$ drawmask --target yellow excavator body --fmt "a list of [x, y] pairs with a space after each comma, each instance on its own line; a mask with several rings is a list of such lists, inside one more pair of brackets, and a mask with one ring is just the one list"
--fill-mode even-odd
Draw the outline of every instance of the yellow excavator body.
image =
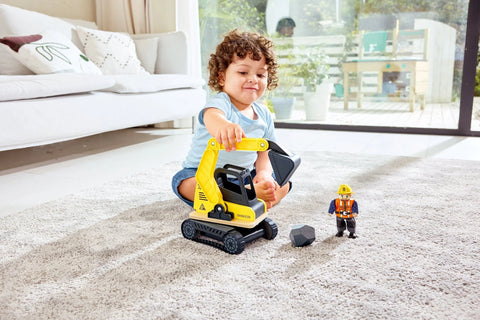
[[[223, 145], [218, 143], [215, 138], [211, 138], [208, 143], [199, 165], [196, 175], [197, 185], [195, 193], [194, 206], [194, 211], [190, 213], [190, 218], [205, 221], [246, 228], [253, 228], [259, 223], [267, 217], [267, 206], [263, 200], [254, 198], [257, 203], [253, 207], [233, 202], [225, 201], [217, 182], [214, 177], [214, 173], [218, 157], [218, 152], [225, 149]], [[267, 140], [259, 138], [243, 138], [241, 142], [236, 144], [236, 150], [241, 151], [264, 151], [268, 150], [269, 144]], [[221, 207], [232, 215], [231, 220], [228, 220], [208, 217], [210, 212], [214, 212], [216, 207]], [[259, 215], [259, 209], [254, 210], [260, 206], [264, 208]]]

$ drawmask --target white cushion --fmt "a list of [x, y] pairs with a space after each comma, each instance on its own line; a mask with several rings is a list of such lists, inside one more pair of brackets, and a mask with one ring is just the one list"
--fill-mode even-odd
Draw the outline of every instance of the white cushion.
[[142, 65], [148, 73], [155, 73], [155, 66], [157, 58], [158, 52], [158, 38], [154, 37], [153, 38], [133, 39], [135, 44], [136, 50], [137, 55]]
[[113, 79], [102, 75], [78, 74], [50, 74], [46, 75], [0, 76], [0, 101], [27, 99], [45, 97], [68, 94], [86, 92], [103, 89], [111, 86], [115, 83]]
[[71, 24], [59, 18], [52, 17], [44, 14], [11, 6], [0, 4], [0, 33], [2, 36], [9, 35], [15, 35], [32, 34], [49, 30], [54, 30], [65, 35], [71, 40], [74, 30], [74, 25]]
[[22, 64], [16, 59], [11, 54], [9, 51], [11, 50], [8, 46], [0, 45], [0, 75], [28, 75], [35, 74], [31, 70]]
[[106, 91], [120, 93], [145, 93], [184, 88], [198, 88], [205, 84], [203, 79], [186, 75], [172, 74], [156, 74], [152, 75], [114, 75], [108, 76], [114, 79], [115, 85], [100, 91]]
[[[75, 34], [75, 30], [73, 25], [61, 19], [53, 17], [33, 11], [26, 10], [12, 6], [0, 4], [0, 37], [9, 36], [15, 36], [35, 34], [49, 30], [54, 30], [62, 34], [74, 42], [77, 47], [81, 44]], [[23, 74], [27, 73], [26, 68], [9, 54], [4, 48], [0, 48], [0, 74]]]
[[[39, 34], [28, 36], [29, 40], [25, 41], [26, 37], [10, 37], [1, 38], [0, 41], [4, 41], [8, 38], [8, 42], [12, 46], [10, 52], [17, 60], [37, 74], [44, 74], [64, 72], [73, 72], [82, 73], [101, 74], [99, 68], [88, 59], [71, 41], [61, 34], [53, 31], [48, 31]], [[16, 46], [20, 43], [21, 47], [17, 50]]]
[[82, 44], [87, 57], [91, 59], [101, 70], [105, 74], [149, 74], [142, 66], [137, 56], [134, 42], [128, 35], [114, 32], [103, 31], [77, 26], [77, 32]]

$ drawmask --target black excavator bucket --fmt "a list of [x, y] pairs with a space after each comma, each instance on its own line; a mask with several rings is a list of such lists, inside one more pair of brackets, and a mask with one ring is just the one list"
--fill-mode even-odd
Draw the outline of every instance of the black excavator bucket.
[[281, 186], [285, 185], [289, 180], [300, 164], [301, 160], [298, 155], [292, 154], [286, 151], [280, 147], [274, 142], [268, 140], [270, 152], [269, 153], [270, 162], [271, 162], [277, 183]]

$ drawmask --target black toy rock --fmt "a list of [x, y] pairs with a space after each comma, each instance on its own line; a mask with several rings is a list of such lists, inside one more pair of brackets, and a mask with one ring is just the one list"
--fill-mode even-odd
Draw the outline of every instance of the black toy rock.
[[302, 224], [298, 224], [293, 226], [290, 232], [290, 238], [292, 242], [295, 247], [300, 247], [309, 245], [315, 241], [315, 230], [312, 226]]

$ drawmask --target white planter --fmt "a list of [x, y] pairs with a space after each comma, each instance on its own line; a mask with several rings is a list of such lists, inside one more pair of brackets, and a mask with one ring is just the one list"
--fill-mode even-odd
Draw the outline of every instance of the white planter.
[[319, 121], [326, 120], [329, 107], [330, 103], [331, 94], [333, 91], [333, 83], [329, 82], [324, 82], [316, 87], [316, 92], [305, 92], [304, 95], [305, 108], [306, 116], [306, 120]]
[[275, 114], [275, 118], [278, 120], [286, 119], [290, 119], [292, 115], [292, 113], [296, 99], [295, 97], [286, 98], [278, 97], [273, 97], [272, 99], [272, 103], [274, 110]]

